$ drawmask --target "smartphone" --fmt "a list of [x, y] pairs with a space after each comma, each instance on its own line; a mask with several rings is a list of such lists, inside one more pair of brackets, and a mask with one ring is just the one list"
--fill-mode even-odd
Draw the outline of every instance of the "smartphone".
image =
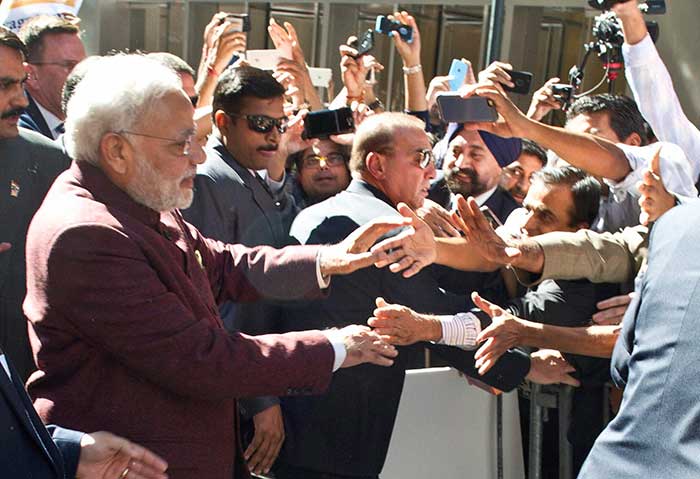
[[456, 92], [441, 93], [437, 97], [437, 103], [441, 119], [447, 123], [494, 122], [498, 119], [498, 115], [495, 109], [491, 104], [490, 100], [482, 97], [475, 96], [463, 98]]
[[494, 230], [500, 227], [504, 225], [496, 215], [488, 206], [485, 205], [480, 207], [480, 210], [484, 215], [491, 226]]
[[392, 32], [396, 31], [402, 39], [408, 43], [411, 43], [413, 39], [413, 31], [411, 26], [403, 24], [394, 20], [390, 20], [385, 16], [379, 16], [376, 18], [375, 29], [376, 32], [388, 35]]
[[506, 91], [524, 95], [529, 94], [531, 87], [533, 77], [532, 73], [523, 71], [517, 71], [513, 70], [508, 72], [515, 87], [510, 87], [503, 85], [504, 90]]
[[370, 52], [374, 47], [374, 31], [369, 28], [366, 32], [359, 36], [355, 43], [349, 46], [355, 47], [358, 53], [354, 58], [358, 58]]
[[279, 62], [283, 57], [281, 51], [276, 49], [270, 49], [268, 50], [248, 50], [246, 53], [245, 58], [249, 65], [265, 70], [274, 70]]
[[328, 88], [329, 85], [332, 79], [332, 70], [329, 68], [309, 67], [308, 69], [310, 78], [313, 86], [318, 88], [319, 87]]
[[308, 113], [304, 120], [304, 130], [303, 139], [319, 138], [323, 139], [333, 135], [348, 133], [352, 132], [355, 128], [352, 110], [348, 106], [334, 110], [319, 110]]
[[464, 84], [468, 71], [469, 66], [461, 60], [457, 59], [453, 59], [451, 65], [448, 75], [453, 78], [449, 80], [450, 90], [452, 91], [457, 91]]
[[225, 33], [238, 32], [249, 32], [251, 28], [250, 20], [248, 14], [228, 14], [224, 21], [231, 23], [231, 25]]

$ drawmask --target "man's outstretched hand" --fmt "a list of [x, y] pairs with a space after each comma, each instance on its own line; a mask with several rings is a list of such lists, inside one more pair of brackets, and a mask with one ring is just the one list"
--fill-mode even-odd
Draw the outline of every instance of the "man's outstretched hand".
[[122, 477], [128, 477], [128, 479], [167, 479], [166, 473], [167, 465], [166, 461], [147, 449], [108, 432], [96, 432], [83, 435], [80, 446], [81, 450], [76, 476], [77, 479], [114, 479]]
[[385, 217], [376, 219], [364, 225], [359, 227], [340, 243], [325, 248], [321, 251], [320, 260], [321, 273], [325, 277], [333, 275], [344, 275], [372, 265], [380, 259], [380, 254], [369, 250], [382, 236], [392, 230], [412, 225], [411, 219], [402, 217]]
[[457, 201], [458, 212], [453, 213], [453, 222], [458, 225], [463, 232], [468, 242], [482, 257], [491, 262], [501, 266], [510, 264], [520, 256], [521, 252], [519, 249], [508, 244], [497, 234], [481, 211], [475, 199], [471, 197], [467, 199], [458, 194]]
[[389, 265], [389, 269], [395, 273], [402, 272], [403, 277], [408, 278], [416, 274], [425, 267], [433, 263], [437, 256], [435, 238], [429, 226], [414, 213], [406, 204], [400, 203], [397, 208], [411, 226], [404, 231], [393, 237], [383, 241], [372, 248], [372, 252], [376, 255], [375, 267], [384, 267]]
[[539, 384], [567, 384], [576, 387], [580, 386], [580, 382], [569, 374], [575, 372], [575, 368], [566, 361], [559, 351], [551, 350], [540, 350], [531, 354], [531, 367], [526, 379]]
[[341, 337], [345, 346], [347, 355], [340, 368], [346, 368], [351, 367], [365, 363], [369, 363], [385, 367], [392, 366], [394, 358], [397, 357], [398, 353], [394, 346], [387, 343], [375, 332], [365, 326], [355, 325], [351, 325], [334, 332]]
[[368, 324], [389, 343], [397, 345], [410, 345], [420, 341], [439, 341], [442, 336], [442, 329], [439, 319], [428, 315], [418, 313], [406, 306], [388, 303], [379, 296], [376, 300], [376, 308], [373, 313], [373, 317], [369, 318]]

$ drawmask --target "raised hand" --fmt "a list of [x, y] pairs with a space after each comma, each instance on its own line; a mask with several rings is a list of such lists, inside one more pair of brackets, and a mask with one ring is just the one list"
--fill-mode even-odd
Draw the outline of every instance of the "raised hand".
[[337, 332], [343, 339], [347, 354], [341, 368], [351, 367], [365, 363], [369, 363], [387, 367], [393, 365], [393, 359], [399, 354], [395, 347], [385, 342], [377, 333], [372, 331], [367, 326], [352, 325], [341, 329]]
[[433, 232], [435, 237], [461, 237], [460, 233], [453, 221], [452, 215], [438, 204], [428, 199], [425, 199], [422, 207], [415, 211], [421, 219], [426, 222]]
[[623, 318], [631, 301], [634, 297], [634, 293], [629, 293], [629, 294], [617, 296], [598, 302], [596, 307], [600, 310], [592, 316], [592, 320], [595, 324], [602, 325], [617, 325], [621, 324]]
[[491, 101], [492, 106], [496, 109], [500, 117], [496, 122], [466, 123], [464, 127], [473, 130], [481, 130], [490, 132], [505, 138], [515, 137], [520, 138], [528, 138], [527, 132], [531, 123], [529, 119], [516, 107], [500, 88], [490, 83], [486, 84], [479, 83], [474, 85], [466, 85], [458, 91], [464, 99], [473, 96], [480, 96], [486, 98]]
[[644, 171], [641, 182], [637, 185], [641, 195], [638, 201], [641, 208], [641, 212], [639, 220], [642, 225], [647, 225], [657, 220], [665, 213], [676, 205], [676, 198], [666, 190], [661, 176], [660, 161], [661, 145], [652, 158], [648, 169]]
[[540, 350], [531, 354], [531, 367], [526, 379], [539, 384], [567, 384], [576, 387], [580, 386], [580, 382], [571, 376], [570, 373], [574, 372], [575, 368], [568, 363], [563, 357], [559, 351], [551, 350]]
[[75, 479], [113, 479], [117, 478], [142, 479], [167, 479], [166, 473], [167, 465], [166, 461], [147, 449], [123, 438], [107, 432], [97, 432], [85, 435], [81, 438], [79, 461]]
[[474, 304], [491, 317], [492, 323], [477, 336], [477, 343], [483, 343], [474, 356], [476, 361], [475, 365], [480, 375], [485, 374], [506, 351], [520, 344], [526, 321], [520, 319], [496, 305], [480, 297], [479, 293], [473, 292], [471, 296]]
[[470, 245], [484, 258], [489, 261], [498, 265], [506, 265], [510, 264], [520, 256], [521, 252], [519, 249], [508, 244], [500, 237], [492, 227], [480, 209], [473, 197], [466, 200], [461, 195], [457, 195], [457, 209], [459, 213], [452, 213], [452, 221], [461, 229]]
[[282, 413], [279, 404], [276, 404], [260, 412], [253, 417], [254, 427], [254, 435], [251, 443], [245, 451], [244, 456], [250, 471], [259, 475], [268, 473], [277, 457], [285, 439], [284, 425], [282, 417]]
[[359, 269], [373, 265], [380, 259], [380, 252], [368, 251], [380, 237], [392, 230], [411, 225], [411, 219], [402, 217], [388, 217], [384, 218], [378, 218], [358, 228], [340, 243], [322, 249], [319, 260], [322, 276], [349, 274]]
[[560, 82], [560, 78], [556, 77], [550, 79], [539, 89], [534, 94], [527, 113], [527, 117], [540, 122], [551, 110], [559, 110], [562, 108], [562, 104], [555, 98], [552, 90], [552, 86]]
[[513, 71], [513, 67], [511, 64], [498, 61], [495, 61], [485, 69], [478, 73], [478, 82], [481, 84], [491, 84], [500, 90], [500, 92], [505, 93], [502, 86], [514, 87], [515, 85], [512, 81], [509, 71]]
[[421, 44], [420, 33], [415, 20], [413, 16], [404, 11], [400, 12], [396, 12], [388, 17], [391, 20], [395, 20], [412, 27], [413, 31], [411, 43], [404, 41], [397, 32], [392, 32], [391, 36], [394, 42], [396, 48], [403, 61], [404, 66], [409, 67], [417, 65], [421, 63], [420, 55], [421, 53]]
[[395, 273], [402, 272], [403, 277], [408, 278], [416, 274], [425, 267], [435, 262], [437, 254], [435, 238], [429, 226], [416, 215], [406, 204], [400, 203], [397, 208], [406, 219], [410, 220], [411, 228], [374, 246], [371, 251], [376, 255], [375, 267], [383, 267], [389, 265], [389, 270]]
[[276, 49], [281, 51], [283, 57], [293, 61], [296, 63], [305, 67], [305, 61], [304, 54], [302, 49], [295, 29], [291, 23], [285, 21], [283, 26], [277, 23], [274, 18], [271, 17], [268, 28], [268, 33]]
[[387, 303], [383, 298], [379, 297], [375, 299], [377, 308], [373, 312], [373, 317], [369, 318], [368, 324], [389, 343], [397, 345], [410, 345], [420, 341], [440, 341], [442, 334], [442, 328], [439, 320], [428, 315], [420, 314], [405, 306]]

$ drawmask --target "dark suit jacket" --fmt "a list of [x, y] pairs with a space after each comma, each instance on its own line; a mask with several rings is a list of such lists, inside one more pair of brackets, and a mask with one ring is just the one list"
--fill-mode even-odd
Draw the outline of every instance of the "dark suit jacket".
[[[207, 155], [205, 163], [198, 165], [192, 206], [182, 212], [185, 219], [199, 230], [204, 236], [230, 244], [241, 244], [250, 247], [264, 245], [282, 247], [289, 243], [288, 231], [295, 213], [293, 200], [283, 193], [274, 196], [265, 183], [236, 161], [219, 139], [212, 135], [205, 150]], [[280, 306], [268, 302], [259, 301], [252, 303], [235, 304], [228, 301], [220, 306], [221, 317], [227, 330], [256, 335], [279, 331]], [[250, 417], [279, 401], [275, 398], [260, 398], [254, 401], [245, 400], [240, 403], [244, 417]]]
[[29, 103], [27, 107], [20, 117], [18, 124], [21, 127], [38, 133], [46, 137], [51, 140], [54, 138], [52, 133], [36, 103], [28, 92], [26, 94]]
[[700, 257], [697, 250], [700, 243], [700, 202], [674, 208], [661, 217], [651, 229], [648, 268], [638, 276], [636, 283], [637, 296], [626, 312], [622, 325], [622, 330], [613, 352], [611, 373], [616, 383], [625, 387], [622, 404], [618, 413], [598, 438], [579, 475], [583, 479], [606, 477], [621, 479], [645, 477], [666, 477], [676, 479], [697, 478], [700, 470], [700, 404], [698, 397], [700, 382]]
[[[320, 294], [316, 273], [317, 248], [292, 247], [282, 250], [227, 245], [204, 238], [175, 211], [159, 213], [137, 203], [115, 185], [97, 168], [85, 163], [75, 163], [53, 185], [30, 227], [27, 240], [28, 288], [24, 309], [31, 323], [32, 344], [40, 370], [31, 377], [27, 387], [43, 420], [82, 430], [108, 430], [135, 441], [163, 456], [168, 461], [170, 478], [224, 478], [248, 476], [237, 439], [235, 398], [248, 396], [321, 393], [330, 381], [334, 349], [321, 332], [253, 337], [226, 333], [218, 315], [217, 300], [252, 301], [262, 296], [275, 298], [316, 297]], [[231, 454], [236, 451], [235, 471]]]
[[25, 242], [30, 221], [38, 209], [51, 185], [60, 172], [66, 169], [70, 162], [57, 145], [39, 134], [21, 128], [18, 137], [0, 140], [0, 242], [10, 242], [13, 248], [0, 255], [0, 346], [12, 360], [24, 382], [35, 368], [27, 335], [27, 323], [21, 308], [26, 291]]
[[79, 459], [82, 433], [52, 426], [44, 427], [24, 389], [22, 381], [10, 363], [10, 377], [0, 365], [0, 477], [8, 478], [74, 479]]
[[[380, 474], [389, 445], [403, 384], [406, 366], [423, 348], [415, 347], [402, 348], [394, 367], [386, 368], [369, 365], [342, 371], [335, 374], [328, 392], [324, 396], [303, 398], [286, 398], [282, 400], [287, 436], [279, 461], [295, 466], [333, 474], [370, 476]], [[449, 314], [467, 310], [469, 304], [467, 297], [447, 294], [441, 291], [429, 271], [424, 271], [408, 280], [385, 269], [368, 268], [340, 278], [335, 278], [327, 300], [307, 303], [289, 311], [286, 326], [290, 331], [309, 328], [338, 327], [365, 322], [375, 308], [375, 298], [381, 296], [391, 303], [403, 304], [422, 312]], [[383, 194], [362, 181], [353, 180], [347, 189], [333, 197], [299, 212], [290, 234], [303, 244], [334, 243], [344, 238], [357, 227], [381, 216], [395, 216], [399, 214]], [[498, 370], [480, 379], [504, 390], [509, 390], [518, 385], [529, 369], [529, 357], [509, 352], [496, 366]], [[453, 364], [475, 378], [473, 352], [433, 345], [434, 350], [440, 354], [446, 352]]]

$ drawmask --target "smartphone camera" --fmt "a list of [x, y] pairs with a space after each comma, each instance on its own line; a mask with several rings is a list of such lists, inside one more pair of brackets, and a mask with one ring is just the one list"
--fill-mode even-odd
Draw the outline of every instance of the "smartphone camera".
[[390, 20], [384, 16], [378, 16], [376, 20], [375, 29], [376, 32], [388, 35], [392, 32], [396, 31], [402, 39], [408, 43], [411, 43], [413, 39], [413, 30], [411, 26], [403, 24], [395, 20]]
[[352, 110], [348, 106], [334, 110], [319, 110], [308, 113], [304, 120], [304, 128], [303, 139], [317, 138], [324, 139], [329, 137], [335, 135], [353, 132], [355, 128]]
[[225, 17], [224, 21], [232, 24], [226, 32], [227, 33], [242, 32], [249, 32], [251, 28], [250, 20], [248, 14], [229, 14]]
[[564, 110], [568, 109], [572, 104], [574, 100], [574, 87], [569, 84], [555, 84], [551, 86], [553, 96], [562, 106]]

